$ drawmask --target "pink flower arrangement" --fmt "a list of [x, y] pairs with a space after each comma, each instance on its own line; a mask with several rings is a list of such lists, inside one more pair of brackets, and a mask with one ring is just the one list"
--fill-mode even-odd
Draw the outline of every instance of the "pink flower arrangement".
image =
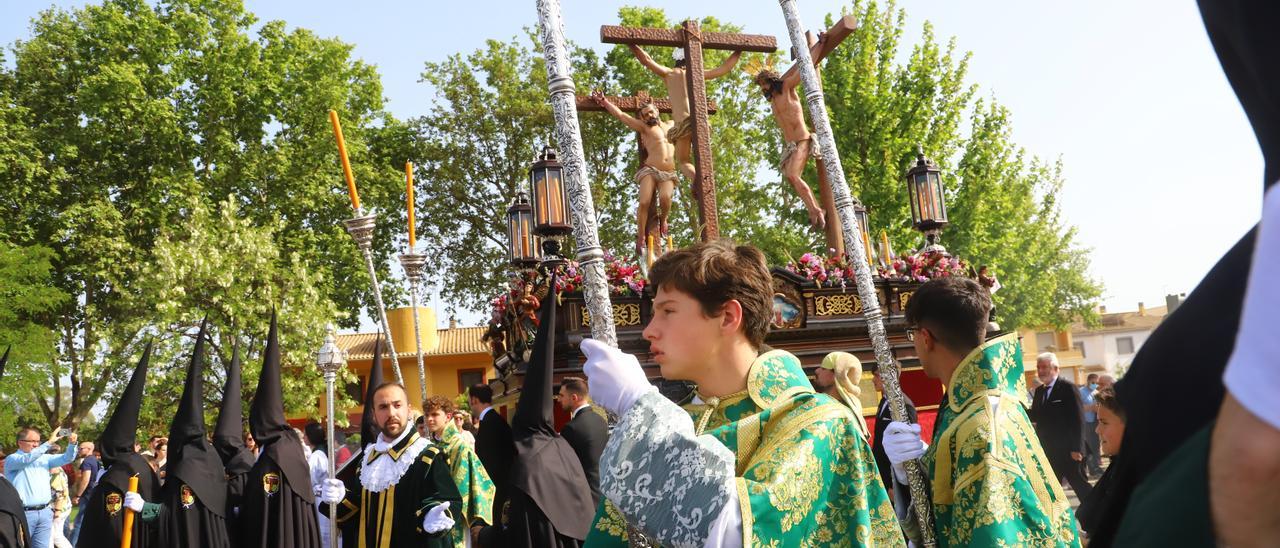
[[907, 255], [898, 256], [885, 268], [879, 269], [879, 275], [883, 278], [898, 281], [924, 282], [931, 279], [950, 276], [963, 276], [967, 274], [968, 267], [964, 260], [939, 252], [924, 252]]
[[[927, 252], [895, 257], [886, 268], [877, 268], [877, 275], [884, 279], [896, 281], [924, 282], [934, 278], [966, 274], [968, 267], [964, 260], [937, 252]], [[820, 287], [838, 287], [845, 288], [856, 283], [856, 273], [845, 255], [826, 257], [810, 252], [786, 265], [786, 269], [813, 281]]]
[[[640, 297], [648, 286], [648, 280], [636, 261], [617, 257], [606, 250], [604, 258], [605, 273], [611, 296], [620, 297]], [[512, 302], [521, 299], [526, 285], [540, 282], [535, 271], [530, 270], [517, 273], [508, 281], [508, 291], [491, 300], [491, 316], [489, 322], [491, 326], [501, 326]], [[584, 284], [584, 273], [577, 261], [570, 261], [559, 269], [556, 291], [558, 294], [580, 292]]]
[[787, 270], [805, 277], [815, 282], [819, 287], [826, 286], [834, 287], [838, 285], [843, 288], [855, 281], [856, 273], [843, 254], [829, 257], [823, 257], [812, 252], [808, 252], [801, 256], [799, 260], [794, 260], [786, 266]]

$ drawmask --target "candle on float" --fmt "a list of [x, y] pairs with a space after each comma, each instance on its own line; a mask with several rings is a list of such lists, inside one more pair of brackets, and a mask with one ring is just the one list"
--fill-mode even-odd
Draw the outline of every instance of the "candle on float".
[[334, 132], [340, 156], [345, 179], [347, 183], [349, 195], [353, 209], [359, 212], [360, 208], [360, 202], [353, 174], [351, 168], [340, 123], [336, 110], [329, 110], [329, 116]]
[[893, 260], [892, 252], [886, 230], [882, 230], [880, 236], [882, 247], [882, 259], [887, 264]]
[[413, 190], [413, 166], [411, 162], [406, 162], [405, 167], [407, 203], [408, 211], [408, 233], [410, 253], [413, 253], [416, 248], [415, 217], [414, 188]]

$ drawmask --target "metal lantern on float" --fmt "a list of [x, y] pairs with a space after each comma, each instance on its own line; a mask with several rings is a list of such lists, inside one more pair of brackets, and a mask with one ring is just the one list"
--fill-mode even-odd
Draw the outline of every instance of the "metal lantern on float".
[[908, 190], [914, 228], [926, 236], [926, 244], [922, 252], [945, 252], [945, 248], [939, 243], [941, 229], [948, 223], [943, 187], [940, 176], [940, 169], [924, 155], [923, 148], [918, 146], [917, 161], [908, 171], [905, 178]]
[[534, 213], [527, 194], [521, 189], [507, 211], [508, 257], [511, 264], [519, 268], [529, 268], [537, 264], [540, 260], [538, 249], [537, 237], [534, 233]]
[[563, 169], [557, 158], [556, 150], [549, 146], [545, 146], [539, 158], [530, 168], [530, 184], [532, 191], [534, 218], [534, 234], [543, 238], [543, 264], [563, 261], [560, 250], [563, 238], [572, 231], [569, 215], [569, 209], [562, 175]]

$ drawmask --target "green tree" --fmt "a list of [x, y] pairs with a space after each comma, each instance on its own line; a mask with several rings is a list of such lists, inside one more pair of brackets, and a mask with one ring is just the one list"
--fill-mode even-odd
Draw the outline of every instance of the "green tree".
[[13, 432], [21, 425], [45, 425], [44, 411], [39, 404], [49, 405], [45, 399], [33, 400], [27, 387], [41, 387], [56, 386], [57, 379], [52, 377], [47, 368], [36, 367], [30, 364], [48, 364], [53, 360], [56, 335], [44, 325], [48, 315], [62, 305], [67, 298], [66, 294], [51, 285], [52, 251], [44, 246], [17, 247], [0, 240], [0, 344], [0, 353], [11, 348], [4, 376], [0, 380], [0, 432]]
[[[156, 261], [162, 234], [174, 240], [193, 230], [192, 216], [231, 196], [239, 213], [256, 227], [270, 226], [280, 271], [311, 270], [318, 299], [350, 312], [371, 301], [361, 256], [339, 223], [350, 215], [327, 112], [332, 107], [340, 112], [364, 203], [374, 211], [401, 210], [402, 180], [396, 165], [375, 164], [368, 145], [384, 120], [380, 83], [374, 67], [351, 58], [351, 46], [277, 21], [261, 23], [237, 0], [106, 0], [100, 5], [43, 11], [31, 22], [31, 36], [12, 45], [16, 69], [0, 72], [0, 238], [21, 247], [50, 246], [52, 285], [69, 296], [40, 323], [58, 336], [48, 375], [69, 381], [70, 398], [61, 399], [56, 384], [45, 397], [47, 424], [80, 422], [96, 402], [110, 395], [130, 369], [146, 336], [161, 336], [173, 321], [194, 322], [203, 311], [191, 309], [181, 319], [156, 317], [156, 287], [139, 284]], [[382, 276], [388, 276], [388, 261], [398, 230], [384, 219], [375, 239], [376, 261]], [[265, 315], [252, 324], [234, 324], [246, 334], [265, 331]], [[276, 280], [271, 295], [276, 302], [287, 301], [286, 284]], [[355, 326], [359, 318], [353, 312], [339, 319], [345, 326]], [[304, 391], [319, 392], [309, 375]], [[389, 299], [396, 303], [400, 296], [391, 284]]]
[[966, 82], [969, 53], [958, 54], [955, 38], [940, 46], [929, 23], [925, 22], [921, 42], [912, 47], [905, 63], [898, 64], [906, 13], [891, 2], [882, 10], [875, 2], [857, 0], [849, 11], [858, 18], [859, 28], [829, 57], [823, 73], [824, 92], [838, 148], [851, 190], [869, 207], [872, 231], [885, 230], [903, 253], [923, 240], [910, 226], [910, 210], [903, 176], [915, 159], [917, 144], [943, 169], [950, 222], [942, 241], [952, 253], [976, 265], [989, 265], [1005, 287], [994, 296], [1001, 324], [1006, 328], [1042, 324], [1065, 325], [1078, 318], [1094, 319], [1093, 303], [1101, 294], [1101, 285], [1088, 277], [1088, 253], [1075, 242], [1075, 229], [1063, 220], [1057, 196], [1064, 182], [1060, 166], [1031, 156], [1012, 142], [1009, 111], [993, 100], [975, 100], [978, 85]]
[[[210, 343], [206, 360], [206, 419], [210, 428], [216, 419], [226, 367], [238, 345], [243, 362], [243, 397], [247, 407], [255, 394], [271, 310], [278, 308], [282, 363], [287, 372], [282, 378], [286, 409], [308, 412], [312, 418], [318, 417], [317, 395], [324, 383], [312, 355], [324, 336], [325, 325], [340, 315], [332, 302], [323, 295], [324, 276], [305, 259], [282, 251], [275, 234], [283, 228], [283, 220], [261, 225], [244, 216], [233, 200], [225, 200], [212, 209], [200, 204], [193, 207], [187, 223], [179, 230], [164, 230], [157, 241], [153, 262], [148, 265], [138, 283], [141, 288], [139, 306], [150, 306], [154, 311], [140, 330], [155, 341], [156, 349], [148, 384], [154, 387], [181, 387], [202, 314], [208, 314]], [[151, 390], [141, 412], [140, 430], [154, 433], [166, 433], [180, 390]], [[338, 409], [355, 405], [339, 391]], [[339, 383], [355, 381], [349, 370], [340, 372]]]

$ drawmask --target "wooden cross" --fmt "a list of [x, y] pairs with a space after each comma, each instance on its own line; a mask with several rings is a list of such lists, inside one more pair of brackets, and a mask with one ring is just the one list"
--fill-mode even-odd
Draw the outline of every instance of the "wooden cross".
[[[702, 33], [698, 21], [686, 20], [679, 29], [643, 28], [605, 25], [601, 27], [601, 39], [602, 43], [678, 47], [685, 49], [687, 83], [691, 117], [693, 122], [692, 148], [695, 159], [695, 179], [692, 183], [694, 197], [697, 202], [702, 241], [707, 241], [718, 238], [718, 225], [709, 123], [709, 109], [706, 95], [704, 66], [702, 49], [713, 49], [771, 53], [777, 50], [776, 40], [773, 36], [714, 32]], [[620, 103], [619, 109], [626, 110]]]
[[[670, 100], [663, 98], [653, 98], [645, 91], [641, 90], [634, 96], [606, 96], [605, 98], [624, 112], [634, 113], [639, 111], [641, 107], [648, 103], [652, 103], [661, 113], [672, 113]], [[605, 112], [604, 108], [594, 102], [589, 95], [576, 95], [576, 109], [580, 112]], [[708, 114], [716, 114], [717, 108], [714, 103], [708, 101]]]

